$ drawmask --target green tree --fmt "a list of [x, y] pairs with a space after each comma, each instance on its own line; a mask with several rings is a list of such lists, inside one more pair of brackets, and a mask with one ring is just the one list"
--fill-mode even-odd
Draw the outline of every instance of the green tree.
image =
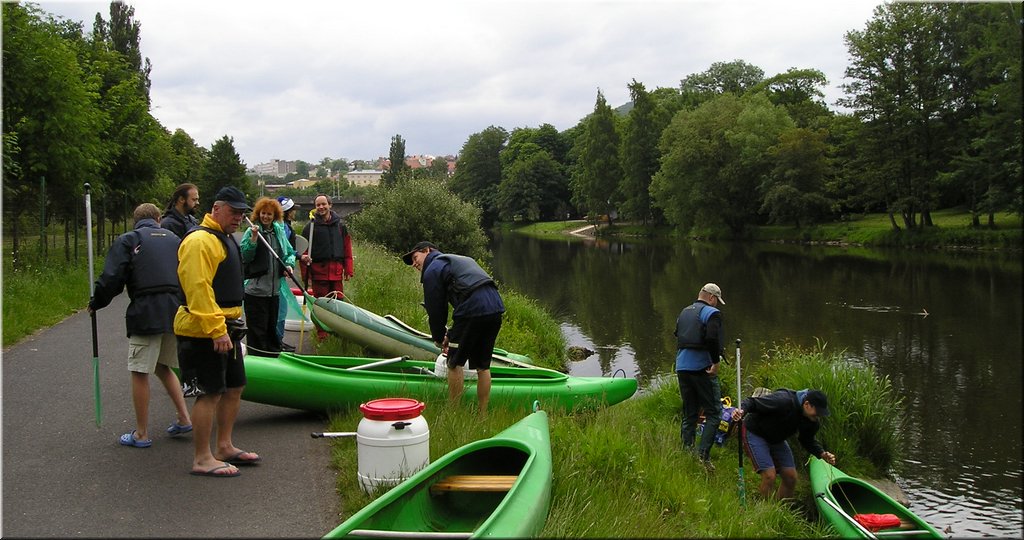
[[769, 149], [777, 143], [780, 133], [795, 126], [783, 108], [772, 105], [762, 93], [740, 98], [731, 93], [725, 93], [693, 110], [679, 112], [665, 131], [659, 144], [662, 155], [662, 166], [652, 181], [651, 190], [654, 204], [663, 210], [668, 221], [685, 233], [695, 228], [710, 230], [724, 225], [734, 234], [742, 234], [748, 225], [758, 222], [758, 212], [762, 205], [759, 189], [772, 169]]
[[641, 220], [644, 224], [657, 217], [652, 212], [649, 189], [651, 181], [659, 166], [658, 140], [667, 123], [667, 118], [641, 83], [634, 79], [629, 88], [633, 107], [628, 114], [622, 139], [621, 156], [623, 167], [623, 178], [620, 187], [623, 214], [627, 217]]
[[729, 62], [714, 62], [709, 69], [701, 73], [689, 75], [680, 82], [680, 98], [684, 108], [692, 109], [717, 96], [726, 93], [730, 93], [739, 96], [761, 83], [764, 77], [763, 70], [742, 60], [736, 60]]
[[575, 205], [588, 212], [591, 220], [596, 222], [599, 215], [611, 215], [617, 201], [613, 199], [622, 176], [622, 172], [619, 160], [619, 137], [616, 127], [612, 109], [606, 102], [603, 94], [599, 89], [593, 113], [586, 119], [583, 131], [576, 143], [579, 147], [577, 163], [570, 180]]
[[236, 151], [231, 137], [225, 135], [212, 144], [209, 154], [209, 159], [203, 174], [203, 183], [200, 187], [200, 197], [203, 202], [202, 209], [207, 212], [212, 206], [216, 194], [222, 187], [233, 186], [241, 190], [252, 201], [257, 195], [255, 187], [245, 173], [245, 167]]
[[473, 203], [481, 209], [482, 223], [484, 227], [489, 227], [498, 219], [497, 200], [497, 193], [502, 174], [501, 153], [510, 135], [501, 127], [490, 126], [482, 131], [469, 136], [461, 149], [455, 172], [449, 184], [452, 191], [464, 200]]
[[821, 71], [814, 69], [801, 69], [791, 68], [786, 72], [766, 79], [750, 88], [750, 92], [765, 92], [773, 104], [783, 106], [799, 127], [815, 127], [826, 128], [831, 113], [824, 101], [822, 87], [829, 82]]
[[863, 31], [849, 31], [845, 37], [851, 61], [845, 75], [853, 81], [843, 86], [849, 96], [840, 101], [864, 122], [865, 133], [874, 144], [871, 155], [875, 178], [888, 185], [876, 186], [874, 192], [889, 195], [886, 204], [892, 226], [899, 229], [894, 214], [899, 213], [906, 228], [916, 228], [920, 216], [924, 225], [930, 224], [930, 210], [938, 201], [937, 173], [946, 166], [950, 132], [940, 121], [947, 113], [950, 66], [945, 57], [939, 31], [939, 5], [916, 3], [896, 3], [879, 6]]
[[448, 164], [447, 160], [441, 157], [434, 158], [427, 170], [427, 177], [437, 180], [444, 180], [448, 178]]
[[774, 164], [772, 173], [760, 187], [764, 195], [761, 211], [768, 214], [769, 223], [791, 223], [798, 228], [803, 224], [816, 222], [827, 216], [832, 205], [824, 193], [825, 183], [830, 171], [827, 156], [828, 150], [825, 131], [802, 128], [792, 128], [779, 133], [778, 143], [769, 149], [769, 155]]
[[13, 256], [19, 256], [20, 218], [25, 211], [40, 216], [39, 188], [45, 176], [47, 210], [71, 218], [81, 203], [84, 182], [89, 181], [97, 193], [104, 189], [98, 176], [105, 172], [105, 149], [98, 136], [106, 129], [108, 120], [98, 106], [97, 80], [84, 73], [77, 60], [76, 44], [63, 38], [61, 28], [50, 19], [44, 21], [40, 12], [32, 4], [6, 3], [2, 4], [3, 44], [3, 130], [4, 152], [3, 209], [5, 226], [9, 224], [13, 245]]
[[980, 215], [987, 214], [989, 227], [994, 226], [994, 212], [1006, 210], [1022, 211], [1021, 186], [1022, 139], [1021, 134], [1022, 107], [1020, 4], [976, 4], [951, 4], [942, 6], [946, 15], [943, 19], [947, 54], [951, 61], [953, 99], [959, 106], [953, 114], [958, 128], [954, 143], [952, 168], [940, 176], [946, 183], [955, 186], [955, 190], [971, 211], [973, 226], [980, 226]]
[[498, 194], [498, 205], [500, 218], [507, 221], [518, 219], [534, 222], [542, 218], [545, 199], [545, 188], [560, 183], [563, 176], [560, 165], [544, 150], [534, 143], [529, 143], [520, 157], [505, 170]]
[[389, 154], [390, 168], [381, 176], [381, 184], [388, 187], [397, 185], [402, 178], [411, 173], [411, 168], [405, 163], [405, 142], [401, 135], [397, 134], [392, 137]]
[[441, 182], [428, 179], [407, 179], [400, 187], [390, 188], [382, 186], [370, 190], [365, 197], [366, 205], [363, 210], [349, 218], [353, 233], [363, 240], [379, 244], [396, 253], [404, 253], [412, 245], [421, 240], [428, 240], [434, 243], [443, 251], [457, 253], [477, 258], [486, 256], [486, 236], [480, 226], [480, 210], [472, 204], [461, 200]]
[[[186, 132], [179, 128], [170, 137], [170, 144], [172, 156], [168, 166], [168, 173], [172, 181], [177, 185], [183, 183], [191, 183], [197, 185], [202, 184], [203, 172], [207, 158], [207, 150], [197, 145], [192, 137]], [[276, 176], [271, 179], [277, 180]]]

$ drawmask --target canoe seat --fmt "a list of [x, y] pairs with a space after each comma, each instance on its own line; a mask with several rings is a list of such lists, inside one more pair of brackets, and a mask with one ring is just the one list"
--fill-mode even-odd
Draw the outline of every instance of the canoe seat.
[[514, 475], [453, 475], [441, 480], [430, 487], [432, 493], [455, 491], [474, 492], [501, 492], [510, 490], [518, 476]]
[[877, 531], [873, 533], [876, 537], [886, 537], [907, 536], [925, 534], [932, 534], [930, 531], [910, 529], [895, 529], [893, 530], [887, 530]]

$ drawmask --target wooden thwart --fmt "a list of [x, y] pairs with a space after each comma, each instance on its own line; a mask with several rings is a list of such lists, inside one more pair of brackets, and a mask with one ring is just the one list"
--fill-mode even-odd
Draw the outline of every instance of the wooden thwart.
[[517, 475], [454, 475], [443, 479], [430, 487], [431, 492], [465, 491], [470, 492], [501, 492], [510, 490], [517, 478]]

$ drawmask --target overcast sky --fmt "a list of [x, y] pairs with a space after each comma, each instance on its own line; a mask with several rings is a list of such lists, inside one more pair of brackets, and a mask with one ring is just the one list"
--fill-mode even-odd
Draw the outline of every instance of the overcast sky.
[[[456, 155], [470, 135], [493, 125], [510, 130], [550, 123], [561, 132], [592, 111], [599, 88], [613, 108], [630, 101], [627, 86], [634, 78], [648, 89], [677, 86], [684, 77], [707, 70], [712, 63], [744, 60], [772, 76], [793, 67], [820, 69], [830, 80], [824, 94], [830, 106], [843, 94], [839, 88], [849, 59], [843, 39], [845, 32], [864, 28], [879, 0], [739, 0], [527, 1], [290, 0], [286, 1], [138, 0], [130, 3], [141, 26], [141, 53], [152, 61], [152, 113], [168, 130], [183, 129], [202, 147], [228, 134], [247, 167], [275, 158], [316, 163], [323, 158], [371, 159], [388, 155], [392, 136], [399, 133], [406, 142], [406, 154]], [[38, 2], [43, 11], [91, 25], [97, 12], [109, 21], [109, 2]]]

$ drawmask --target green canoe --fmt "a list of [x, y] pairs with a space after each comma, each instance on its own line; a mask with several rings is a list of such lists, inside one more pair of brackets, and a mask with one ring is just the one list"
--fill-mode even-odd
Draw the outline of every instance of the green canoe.
[[[944, 538], [938, 531], [898, 502], [868, 482], [847, 475], [837, 468], [818, 458], [811, 457], [809, 468], [810, 481], [819, 513], [825, 521], [829, 523], [841, 538]], [[892, 514], [900, 519], [901, 525], [872, 532], [857, 522], [853, 517], [859, 514]]]
[[552, 459], [547, 414], [538, 410], [491, 438], [475, 441], [446, 454], [379, 497], [329, 533], [324, 538], [358, 537], [379, 538], [518, 538], [536, 536], [544, 526], [550, 506], [552, 471]]
[[[434, 360], [441, 352], [429, 335], [413, 328], [393, 316], [382, 316], [336, 298], [323, 297], [316, 298], [312, 307], [313, 315], [325, 329], [343, 338], [384, 355], [393, 356], [406, 356], [418, 360]], [[495, 348], [493, 359], [498, 362], [511, 365], [533, 364], [528, 356], [508, 352], [502, 349]]]
[[[433, 374], [434, 362], [411, 360], [400, 357], [389, 359], [298, 355], [293, 353], [282, 353], [274, 358], [249, 354], [245, 356], [246, 385], [242, 398], [248, 401], [312, 411], [320, 411], [363, 403], [374, 399], [390, 397], [407, 397], [425, 401], [447, 396], [447, 380]], [[529, 367], [524, 368], [492, 365], [490, 403], [496, 405], [541, 401], [547, 409], [563, 408], [568, 410], [615, 404], [631, 397], [638, 388], [635, 378], [577, 377], [548, 369]], [[467, 377], [464, 398], [476, 401], [476, 381]]]

